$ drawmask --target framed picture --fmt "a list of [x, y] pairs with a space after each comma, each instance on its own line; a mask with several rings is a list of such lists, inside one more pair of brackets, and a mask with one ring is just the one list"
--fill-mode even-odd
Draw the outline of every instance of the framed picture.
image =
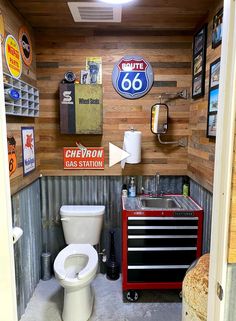
[[211, 138], [212, 137], [216, 137], [216, 129], [217, 119], [218, 105], [219, 87], [220, 67], [220, 58], [211, 63], [210, 66], [209, 84], [208, 105], [207, 128], [207, 137]]
[[194, 35], [193, 44], [193, 52], [192, 73], [192, 98], [195, 99], [199, 98], [204, 96], [205, 84], [205, 69], [206, 51], [207, 29], [207, 25], [205, 25]]
[[35, 144], [34, 127], [21, 127], [22, 148], [22, 152], [23, 170], [23, 176], [27, 175], [34, 170], [35, 170], [36, 166], [35, 151]]
[[222, 40], [222, 35], [223, 17], [223, 8], [214, 16], [213, 21], [212, 39], [212, 48], [216, 48], [217, 47], [221, 44]]
[[210, 89], [214, 87], [219, 85], [220, 68], [220, 58], [219, 58], [210, 65], [210, 86], [209, 84]]
[[208, 123], [207, 127], [208, 137], [216, 137], [216, 129], [217, 117], [217, 113], [215, 114], [209, 115], [208, 119]]

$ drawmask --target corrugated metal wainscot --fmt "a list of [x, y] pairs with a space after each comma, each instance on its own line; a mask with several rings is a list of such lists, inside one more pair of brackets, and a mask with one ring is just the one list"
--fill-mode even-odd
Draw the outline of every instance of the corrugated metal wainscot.
[[39, 281], [41, 276], [41, 262], [40, 258], [42, 251], [42, 234], [41, 215], [40, 192], [40, 186], [39, 179], [33, 183], [12, 196], [13, 226], [17, 226], [23, 228], [23, 235], [14, 246], [15, 265], [16, 273], [17, 304], [18, 308], [18, 316], [20, 317], [24, 312], [26, 306], [33, 293], [35, 288]]
[[[74, 176], [72, 177], [41, 177], [42, 203], [43, 240], [44, 246], [44, 251], [51, 251], [53, 259], [65, 245], [60, 219], [59, 211], [62, 204], [99, 205], [105, 205], [106, 209], [101, 240], [101, 243], [98, 248], [99, 251], [106, 247], [107, 251], [109, 247], [109, 229], [115, 229], [115, 235], [116, 253], [119, 263], [121, 259], [121, 191], [123, 183], [128, 183], [130, 177], [124, 176]], [[160, 181], [159, 189], [164, 192], [175, 193], [181, 193], [182, 189], [182, 177], [166, 176], [161, 176]], [[142, 186], [147, 191], [155, 191], [155, 180], [154, 176], [139, 176], [135, 177], [138, 193], [141, 193]]]
[[198, 183], [191, 179], [190, 182], [190, 196], [203, 208], [204, 212], [203, 234], [203, 248], [202, 250], [203, 254], [209, 252], [210, 250], [211, 229], [212, 213], [212, 193], [207, 190], [200, 185]]

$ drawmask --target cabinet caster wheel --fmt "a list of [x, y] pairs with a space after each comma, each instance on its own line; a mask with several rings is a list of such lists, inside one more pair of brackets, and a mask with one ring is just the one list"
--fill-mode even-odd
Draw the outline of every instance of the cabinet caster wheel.
[[139, 298], [139, 294], [138, 292], [134, 290], [131, 290], [127, 292], [126, 295], [126, 299], [130, 302], [136, 302]]

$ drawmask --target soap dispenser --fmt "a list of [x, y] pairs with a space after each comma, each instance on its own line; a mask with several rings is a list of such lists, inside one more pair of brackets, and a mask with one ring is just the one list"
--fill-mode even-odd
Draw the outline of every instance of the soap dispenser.
[[131, 197], [136, 197], [136, 190], [135, 179], [136, 178], [132, 177], [131, 176], [129, 185], [128, 190], [128, 196]]

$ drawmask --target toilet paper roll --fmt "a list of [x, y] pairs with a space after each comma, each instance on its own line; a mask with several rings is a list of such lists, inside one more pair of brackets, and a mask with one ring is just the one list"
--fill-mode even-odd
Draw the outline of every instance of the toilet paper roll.
[[12, 231], [13, 235], [13, 244], [15, 244], [20, 238], [23, 234], [23, 230], [22, 229], [18, 227], [14, 227]]
[[136, 164], [141, 162], [141, 141], [142, 133], [139, 131], [132, 130], [128, 131], [125, 131], [124, 135], [123, 148], [124, 150], [130, 154], [131, 155], [121, 162], [121, 167], [124, 168], [125, 164], [125, 163], [132, 164]]

